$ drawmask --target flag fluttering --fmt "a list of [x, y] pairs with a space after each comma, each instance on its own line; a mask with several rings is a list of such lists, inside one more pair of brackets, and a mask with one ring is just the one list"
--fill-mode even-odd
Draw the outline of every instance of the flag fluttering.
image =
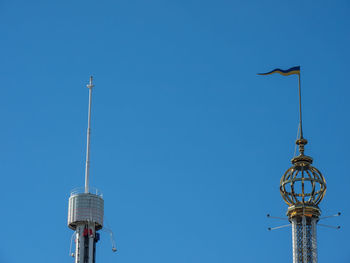
[[266, 73], [258, 73], [258, 75], [268, 75], [276, 73], [278, 73], [284, 76], [294, 75], [297, 74], [295, 75], [300, 75], [300, 66], [295, 66], [297, 67], [293, 67], [287, 70], [283, 70], [278, 68]]
[[299, 126], [300, 128], [299, 139], [303, 139], [302, 119], [302, 115], [301, 98], [301, 81], [300, 66], [296, 66], [291, 68], [290, 69], [284, 70], [278, 68], [266, 73], [258, 73], [258, 75], [270, 75], [276, 73], [278, 73], [284, 76], [294, 75], [298, 75], [299, 91], [299, 111], [300, 115], [299, 122], [300, 120]]

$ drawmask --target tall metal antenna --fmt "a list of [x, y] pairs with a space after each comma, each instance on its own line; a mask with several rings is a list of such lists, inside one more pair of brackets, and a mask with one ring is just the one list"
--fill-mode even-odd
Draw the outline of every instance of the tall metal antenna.
[[88, 115], [88, 119], [87, 138], [87, 145], [86, 158], [85, 177], [85, 193], [89, 193], [89, 177], [90, 157], [90, 144], [91, 124], [91, 116], [92, 96], [92, 88], [95, 86], [92, 84], [93, 78], [94, 77], [90, 76], [90, 80], [88, 85], [87, 86], [88, 90], [89, 88], [89, 98]]

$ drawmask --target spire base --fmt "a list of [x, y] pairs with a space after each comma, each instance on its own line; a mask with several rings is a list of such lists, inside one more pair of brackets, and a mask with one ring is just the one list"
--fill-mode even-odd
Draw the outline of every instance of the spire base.
[[299, 155], [299, 156], [292, 158], [291, 163], [296, 166], [307, 166], [312, 164], [313, 162], [313, 158], [305, 155]]
[[300, 218], [304, 216], [307, 217], [312, 218], [316, 218], [318, 222], [319, 215], [320, 216], [321, 215], [321, 211], [318, 206], [311, 203], [297, 203], [297, 204], [290, 206], [287, 211], [287, 215], [290, 221], [294, 218]]

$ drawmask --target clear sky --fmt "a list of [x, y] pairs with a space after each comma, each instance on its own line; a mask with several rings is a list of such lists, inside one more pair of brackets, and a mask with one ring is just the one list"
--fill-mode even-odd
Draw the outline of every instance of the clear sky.
[[173, 263], [292, 262], [291, 228], [269, 232], [266, 227], [282, 225], [286, 222], [266, 218], [267, 213], [284, 217], [287, 207], [279, 193], [279, 181], [293, 156], [298, 119], [297, 77], [275, 75], [263, 77], [255, 74], [278, 67], [286, 69], [300, 64], [302, 69], [304, 135], [309, 141], [305, 152], [314, 158], [314, 165], [326, 176], [328, 191], [320, 206], [325, 216], [342, 211], [342, 217], [325, 220], [325, 224], [342, 225], [341, 231], [318, 227], [319, 262], [350, 263], [349, 240], [350, 233], [349, 174], [350, 143], [349, 134], [350, 4], [349, 0], [293, 1], [157, 0], [81, 1], [32, 1], [0, 0], [0, 81], [1, 85], [0, 108], [0, 162], [2, 182], [0, 262], [9, 263], [25, 262], [48, 263], [74, 262], [68, 255], [72, 232], [66, 226], [69, 190], [83, 185], [86, 139], [88, 92], [86, 85], [91, 74], [95, 77], [92, 124], [91, 184], [104, 192], [106, 222], [113, 229], [119, 251], [112, 254], [108, 233], [102, 232], [102, 240], [98, 243], [97, 262], [141, 263]]

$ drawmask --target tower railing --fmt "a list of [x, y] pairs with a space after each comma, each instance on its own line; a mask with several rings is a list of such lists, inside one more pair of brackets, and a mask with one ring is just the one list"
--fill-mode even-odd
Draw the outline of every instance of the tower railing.
[[[84, 194], [85, 192], [85, 187], [78, 187], [71, 190], [70, 195], [71, 196], [77, 195], [80, 194]], [[103, 197], [103, 193], [98, 189], [94, 187], [91, 187], [90, 185], [89, 189], [89, 193], [92, 194], [102, 197]]]

